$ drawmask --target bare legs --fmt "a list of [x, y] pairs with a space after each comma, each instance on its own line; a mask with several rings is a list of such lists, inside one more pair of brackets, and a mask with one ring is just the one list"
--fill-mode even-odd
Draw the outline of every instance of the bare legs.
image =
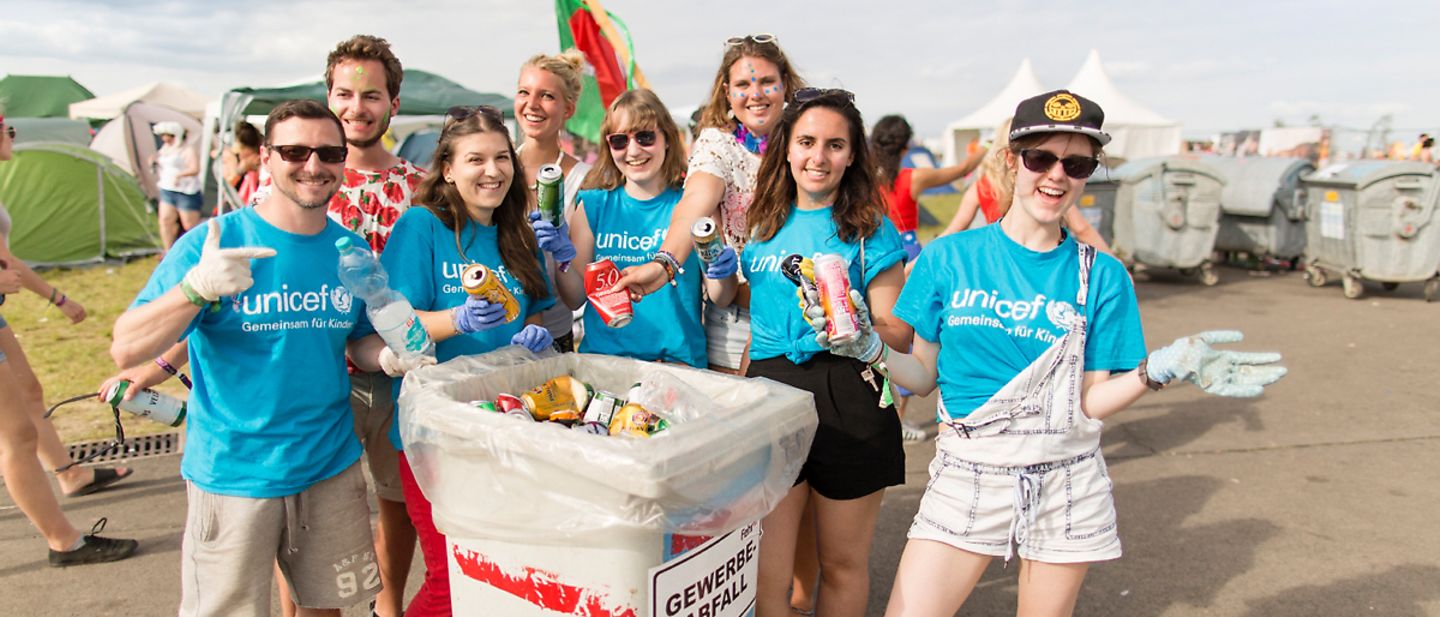
[[[0, 474], [4, 475], [6, 487], [14, 501], [41, 533], [50, 549], [64, 552], [75, 545], [81, 534], [65, 518], [37, 456], [37, 433], [32, 413], [25, 409], [26, 403], [24, 397], [0, 396]], [[0, 362], [0, 392], [16, 392], [19, 387], [9, 360]], [[8, 328], [0, 328], [0, 332], [13, 341], [13, 335]]]
[[811, 491], [806, 483], [791, 489], [781, 504], [764, 519], [760, 555], [757, 605], [759, 617], [780, 617], [791, 614], [789, 590], [795, 569], [796, 546], [801, 522], [808, 501], [814, 501], [815, 528], [820, 568], [820, 586], [816, 614], [822, 617], [847, 617], [864, 615], [869, 591], [868, 562], [873, 532], [883, 498], [883, 490], [852, 500], [831, 500]]
[[[886, 611], [887, 617], [951, 617], [958, 611], [975, 587], [992, 558], [956, 548], [940, 542], [925, 540], [910, 540], [904, 550]], [[1054, 564], [1020, 559], [1019, 588], [1018, 617], [1068, 617], [1072, 613], [1089, 564]]]

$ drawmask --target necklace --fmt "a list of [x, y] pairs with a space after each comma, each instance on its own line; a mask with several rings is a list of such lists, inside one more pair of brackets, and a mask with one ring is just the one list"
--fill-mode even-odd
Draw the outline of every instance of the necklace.
[[737, 142], [750, 152], [757, 155], [763, 155], [767, 149], [768, 141], [768, 136], [760, 136], [753, 133], [740, 122], [736, 122], [736, 129], [734, 133]]

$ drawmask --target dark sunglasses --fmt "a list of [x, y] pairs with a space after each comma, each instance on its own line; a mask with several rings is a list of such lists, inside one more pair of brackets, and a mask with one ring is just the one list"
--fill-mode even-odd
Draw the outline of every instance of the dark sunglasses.
[[346, 146], [333, 146], [313, 147], [301, 145], [272, 145], [271, 150], [277, 153], [285, 162], [303, 164], [310, 159], [312, 152], [316, 155], [322, 163], [331, 164], [343, 163], [347, 159], [348, 151]]
[[624, 150], [628, 148], [632, 134], [636, 143], [642, 147], [649, 147], [655, 145], [657, 138], [657, 133], [653, 130], [641, 130], [629, 134], [625, 133], [616, 133], [610, 134], [605, 137], [607, 143], [612, 150]]
[[1075, 155], [1062, 158], [1048, 151], [1040, 149], [1022, 149], [1019, 154], [1026, 169], [1036, 173], [1045, 173], [1058, 161], [1061, 165], [1064, 173], [1071, 178], [1079, 180], [1089, 178], [1099, 166], [1099, 159], [1092, 157], [1087, 157]]
[[9, 127], [5, 127], [5, 131], [9, 138], [13, 139], [16, 138], [17, 133], [15, 127], [11, 126], [7, 126]]
[[777, 38], [774, 34], [768, 33], [758, 33], [749, 35], [732, 37], [726, 40], [725, 45], [727, 49], [743, 44], [747, 40], [760, 45], [777, 43]]
[[817, 99], [830, 96], [843, 97], [849, 105], [853, 105], [855, 98], [854, 94], [847, 90], [835, 88], [831, 89], [827, 89], [809, 87], [796, 90], [794, 97], [794, 101], [801, 104], [808, 103]]
[[475, 106], [454, 106], [448, 109], [446, 113], [447, 123], [452, 122], [459, 122], [478, 114], [487, 116], [498, 122], [503, 123], [503, 116], [501, 111], [496, 107], [488, 105], [477, 105]]

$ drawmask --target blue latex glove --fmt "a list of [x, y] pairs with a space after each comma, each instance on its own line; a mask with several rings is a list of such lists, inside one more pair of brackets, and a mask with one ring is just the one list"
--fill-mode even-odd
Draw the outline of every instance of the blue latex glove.
[[1256, 353], [1213, 350], [1212, 344], [1239, 342], [1244, 338], [1240, 331], [1225, 330], [1206, 332], [1178, 339], [1170, 345], [1151, 353], [1147, 361], [1147, 373], [1152, 380], [1167, 384], [1179, 380], [1192, 382], [1211, 394], [1233, 397], [1255, 397], [1261, 394], [1264, 386], [1274, 383], [1288, 372], [1283, 366], [1270, 366], [1282, 359], [1280, 353]]
[[505, 322], [505, 309], [503, 305], [496, 303], [492, 303], [478, 296], [468, 296], [466, 303], [451, 310], [452, 323], [458, 334], [468, 334], [493, 328]]
[[511, 345], [519, 345], [534, 353], [539, 353], [553, 344], [553, 337], [544, 326], [530, 324], [514, 335], [511, 340]]
[[577, 253], [568, 235], [568, 225], [563, 223], [557, 228], [548, 221], [542, 219], [539, 211], [529, 214], [529, 221], [541, 249], [551, 254], [557, 263], [568, 263], [574, 260]]
[[738, 269], [738, 261], [737, 254], [733, 247], [726, 246], [718, 256], [710, 263], [706, 267], [704, 274], [706, 278], [715, 279], [725, 279], [734, 275]]
[[832, 354], [858, 359], [867, 363], [873, 363], [878, 360], [884, 348], [884, 344], [873, 328], [870, 318], [868, 307], [859, 291], [853, 288], [849, 292], [850, 301], [855, 309], [860, 327], [859, 335], [850, 342], [832, 345], [826, 332], [827, 320], [823, 307], [815, 296], [813, 291], [807, 293], [802, 289], [799, 295], [802, 297], [801, 307], [810, 325], [816, 332], [815, 340], [822, 347], [828, 349]]

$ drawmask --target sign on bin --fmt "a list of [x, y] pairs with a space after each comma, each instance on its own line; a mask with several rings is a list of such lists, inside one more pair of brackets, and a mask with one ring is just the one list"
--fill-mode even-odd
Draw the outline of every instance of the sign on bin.
[[739, 617], [751, 614], [754, 607], [758, 572], [757, 561], [761, 526], [756, 522], [709, 541], [675, 559], [650, 569], [651, 617]]

